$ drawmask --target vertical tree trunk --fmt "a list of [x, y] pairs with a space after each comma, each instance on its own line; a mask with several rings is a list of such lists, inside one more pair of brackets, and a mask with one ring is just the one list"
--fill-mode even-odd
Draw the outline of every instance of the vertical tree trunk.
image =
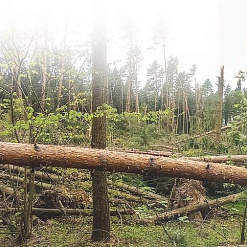
[[43, 63], [42, 80], [41, 97], [41, 105], [43, 109], [45, 106], [46, 91], [47, 83], [47, 57], [48, 53], [47, 38], [47, 30], [45, 30], [45, 44], [44, 48]]
[[224, 78], [224, 66], [221, 67], [221, 73], [219, 78], [218, 76], [218, 104], [217, 108], [216, 123], [215, 129], [216, 135], [216, 140], [219, 144], [221, 141], [221, 129], [222, 125], [223, 111], [223, 96]]
[[[106, 2], [102, 0], [93, 0], [93, 12], [92, 49], [92, 69], [93, 73], [92, 90], [92, 111], [95, 112], [98, 106], [102, 106], [105, 102], [106, 68], [106, 27], [105, 6]], [[93, 170], [92, 173], [93, 206], [93, 218], [92, 241], [99, 241], [108, 240], [110, 236], [110, 219], [108, 198], [107, 189], [107, 173], [101, 171]], [[92, 139], [91, 144], [92, 148], [106, 149], [106, 117], [94, 117], [92, 121]]]
[[124, 111], [124, 85], [122, 81], [121, 86], [121, 113], [125, 112]]
[[134, 66], [135, 70], [134, 68], [135, 78], [135, 102], [136, 104], [135, 108], [137, 113], [139, 113], [140, 109], [139, 111], [139, 94], [138, 79], [138, 73], [137, 69], [138, 71], [138, 65], [136, 60]]
[[21, 83], [20, 70], [19, 72], [20, 68], [20, 67], [16, 70], [18, 71], [16, 76], [17, 80], [17, 94], [18, 98], [23, 98], [22, 87]]
[[132, 80], [132, 73], [131, 68], [132, 64], [131, 60], [131, 56], [130, 55], [129, 62], [129, 70], [128, 74], [129, 72], [128, 77], [126, 83], [126, 112], [130, 112], [131, 106], [131, 96]]
[[[163, 47], [164, 64], [165, 68], [164, 66], [165, 74], [165, 80], [164, 84], [165, 84], [167, 88], [166, 91], [166, 104], [165, 108], [171, 109], [170, 108], [170, 101], [169, 96], [170, 92], [169, 94], [170, 89], [168, 84], [167, 67], [166, 49], [166, 41], [164, 33], [162, 37]], [[167, 128], [166, 130], [168, 134], [170, 131], [170, 119], [168, 116], [167, 121]]]
[[72, 89], [70, 76], [71, 76], [69, 71], [68, 80], [68, 98], [67, 111], [70, 112], [71, 108], [71, 97], [72, 99], [71, 94]]
[[172, 133], [175, 134], [176, 132], [176, 123], [175, 118], [176, 102], [176, 94], [175, 89], [173, 84], [172, 89], [172, 96], [171, 100], [172, 104], [171, 102], [172, 116], [171, 123], [172, 129]]
[[178, 92], [177, 101], [178, 101], [177, 104], [177, 116], [176, 123], [175, 134], [178, 134], [181, 128], [180, 127], [180, 121], [181, 117], [180, 110], [181, 112], [180, 105], [180, 96], [181, 96], [180, 92]]
[[64, 36], [62, 52], [61, 59], [61, 72], [59, 80], [58, 88], [57, 99], [57, 108], [59, 108], [61, 104], [62, 96], [62, 89], [64, 77], [65, 69], [65, 52], [66, 46], [67, 30], [67, 23], [66, 23]]

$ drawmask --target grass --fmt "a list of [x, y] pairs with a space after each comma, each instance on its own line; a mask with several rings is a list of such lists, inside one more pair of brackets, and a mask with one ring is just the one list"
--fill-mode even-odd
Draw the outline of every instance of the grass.
[[[144, 226], [130, 221], [122, 225], [117, 217], [112, 217], [111, 232], [111, 239], [109, 243], [92, 243], [90, 239], [91, 235], [91, 217], [68, 217], [57, 219], [51, 219], [44, 223], [39, 223], [33, 230], [33, 236], [25, 246], [66, 247], [89, 246], [87, 247], [108, 246], [145, 247], [160, 247], [165, 246], [170, 247], [174, 246], [181, 247], [191, 246], [196, 247], [214, 246], [230, 244], [236, 244], [239, 242], [242, 217], [238, 216], [230, 216], [226, 219], [218, 218], [214, 218], [208, 221], [199, 223], [183, 222], [178, 221], [166, 223], [162, 226]], [[15, 245], [14, 240], [8, 239], [7, 242], [5, 237], [0, 244], [0, 246], [22, 246], [19, 244]]]

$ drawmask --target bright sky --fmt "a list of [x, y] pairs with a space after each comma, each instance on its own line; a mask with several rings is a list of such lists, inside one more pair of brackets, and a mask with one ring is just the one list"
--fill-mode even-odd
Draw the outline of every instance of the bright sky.
[[[220, 72], [220, 66], [225, 65], [225, 75], [226, 83], [230, 83], [234, 89], [236, 85], [236, 79], [233, 79], [240, 69], [247, 70], [247, 27], [245, 19], [247, 6], [247, 0], [145, 0], [108, 0], [107, 9], [108, 13], [109, 47], [108, 62], [121, 59], [124, 62], [125, 47], [122, 38], [117, 42], [117, 37], [123, 37], [122, 28], [122, 22], [130, 22], [130, 20], [138, 27], [138, 31], [137, 35], [142, 52], [143, 59], [139, 78], [142, 86], [145, 82], [146, 68], [156, 57], [162, 64], [163, 60], [161, 47], [156, 47], [156, 50], [147, 49], [152, 45], [149, 34], [152, 32], [152, 28], [157, 21], [162, 21], [168, 34], [167, 43], [167, 58], [170, 55], [177, 56], [179, 60], [179, 69], [188, 72], [192, 64], [197, 64], [197, 80], [201, 85], [208, 77], [214, 85], [217, 81], [216, 77]], [[80, 42], [87, 39], [87, 34], [90, 30], [91, 12], [91, 1], [81, 0], [72, 0], [68, 1], [56, 0], [0, 0], [1, 5], [0, 12], [0, 30], [10, 29], [12, 27], [25, 31], [30, 28], [43, 28], [46, 22], [50, 30], [50, 36], [55, 39], [56, 35], [63, 33], [66, 21], [68, 22], [68, 42]]]

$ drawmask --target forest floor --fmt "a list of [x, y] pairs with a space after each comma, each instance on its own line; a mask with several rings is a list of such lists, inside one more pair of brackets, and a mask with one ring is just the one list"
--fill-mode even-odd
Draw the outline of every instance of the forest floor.
[[[32, 238], [25, 244], [18, 244], [14, 238], [9, 235], [1, 234], [0, 246], [27, 246], [66, 247], [89, 246], [119, 246], [154, 247], [165, 246], [169, 247], [176, 246], [189, 246], [198, 247], [228, 245], [235, 245], [239, 244], [241, 232], [241, 228], [243, 217], [238, 214], [231, 215], [229, 212], [223, 215], [200, 222], [175, 221], [169, 222], [159, 226], [150, 225], [146, 226], [139, 224], [133, 220], [134, 216], [126, 216], [125, 220], [117, 217], [111, 217], [111, 240], [107, 243], [92, 243], [90, 239], [91, 233], [92, 217], [75, 217], [75, 216], [52, 219], [45, 221], [40, 221], [34, 226]], [[239, 213], [243, 208], [243, 203], [236, 203], [235, 210]], [[232, 204], [228, 208], [234, 208]]]

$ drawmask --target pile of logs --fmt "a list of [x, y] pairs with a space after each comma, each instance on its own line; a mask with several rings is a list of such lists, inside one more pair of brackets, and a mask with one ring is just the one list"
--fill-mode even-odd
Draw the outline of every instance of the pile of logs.
[[[89, 172], [85, 170], [75, 171], [71, 173], [71, 169], [67, 171], [66, 169], [59, 169], [59, 173], [50, 167], [48, 167], [35, 171], [35, 180], [36, 198], [35, 198], [32, 212], [42, 218], [47, 218], [47, 216], [70, 215], [92, 215], [91, 183], [91, 178]], [[132, 214], [136, 212], [133, 209], [136, 205], [151, 204], [155, 202], [160, 202], [167, 201], [167, 199], [157, 194], [132, 186], [116, 181], [108, 179], [109, 191], [109, 200], [114, 210], [111, 210], [111, 215], [117, 215]], [[0, 191], [2, 195], [2, 206], [1, 213], [8, 213], [17, 212], [21, 210], [20, 208], [13, 208], [14, 201], [21, 198], [21, 190], [24, 179], [24, 173], [25, 169], [22, 167], [6, 164], [0, 164]]]

